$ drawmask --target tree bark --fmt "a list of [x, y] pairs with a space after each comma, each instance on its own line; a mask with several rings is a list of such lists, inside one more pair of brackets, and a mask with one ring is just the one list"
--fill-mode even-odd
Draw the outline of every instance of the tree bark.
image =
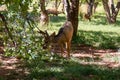
[[64, 8], [64, 10], [66, 17], [67, 20], [70, 21], [70, 14], [71, 16], [70, 12], [71, 10], [70, 9], [70, 5], [68, 0], [63, 0]]
[[120, 7], [120, 0], [118, 0], [116, 7], [114, 10], [114, 12], [112, 14], [112, 20], [115, 24], [116, 20]]
[[110, 24], [111, 22], [111, 16], [109, 7], [108, 2], [108, 0], [102, 0], [104, 9], [106, 13], [107, 20]]
[[98, 6], [99, 2], [95, 2], [93, 6], [93, 11], [95, 14], [96, 10], [97, 6]]
[[58, 0], [55, 0], [55, 8], [57, 11], [58, 7]]
[[73, 36], [76, 36], [77, 35], [78, 25], [78, 14], [79, 10], [78, 12], [79, 8], [79, 0], [70, 0], [71, 4], [72, 5], [70, 5], [68, 0], [64, 0], [64, 7], [66, 15], [67, 20], [70, 21], [71, 21], [72, 24], [74, 29]]
[[94, 2], [94, 0], [89, 0], [89, 2], [87, 1], [89, 6], [88, 7], [87, 13], [88, 13], [91, 17], [93, 8]]
[[116, 20], [120, 7], [120, 0], [118, 0], [116, 7], [115, 8], [113, 0], [109, 0], [109, 2], [108, 4], [108, 0], [102, 0], [103, 6], [104, 7], [107, 19], [107, 21], [111, 24], [116, 22]]
[[40, 22], [42, 26], [47, 25], [49, 22], [49, 17], [47, 12], [45, 8], [45, 0], [40, 0], [40, 5], [41, 13]]
[[79, 0], [70, 0], [71, 4], [71, 8], [70, 15], [71, 13], [70, 18], [70, 19], [72, 23], [74, 30], [73, 35], [76, 36], [77, 35], [78, 25], [78, 20], [79, 6]]
[[88, 4], [87, 13], [87, 15], [86, 13], [84, 17], [87, 19], [89, 19], [90, 22], [93, 10], [94, 2], [96, 0], [88, 0], [90, 1], [86, 0], [87, 4]]

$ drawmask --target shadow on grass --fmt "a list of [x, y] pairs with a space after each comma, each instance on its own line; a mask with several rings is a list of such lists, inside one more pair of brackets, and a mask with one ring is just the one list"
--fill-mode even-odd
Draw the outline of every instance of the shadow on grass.
[[73, 37], [73, 43], [78, 43], [88, 45], [99, 48], [104, 49], [116, 49], [120, 47], [120, 35], [119, 37], [118, 33], [111, 32], [107, 32], [95, 31], [87, 31], [79, 30], [78, 33], [78, 37], [77, 35], [74, 39]]
[[[96, 16], [95, 14], [91, 22], [93, 22], [94, 25], [99, 25], [100, 24], [105, 25], [109, 24], [107, 21], [106, 16], [102, 14], [97, 14]], [[115, 24], [112, 25], [119, 26], [120, 24], [120, 17], [118, 16]]]
[[106, 67], [94, 65], [85, 65], [75, 62], [70, 59], [71, 60], [63, 59], [58, 59], [60, 60], [55, 60], [46, 62], [39, 60], [30, 61], [30, 63], [28, 64], [30, 72], [31, 73], [27, 76], [26, 80], [34, 80], [32, 79], [39, 80], [119, 80], [120, 78], [120, 69], [118, 68], [114, 69], [110, 69]]
[[101, 25], [106, 25], [107, 23], [106, 17], [104, 16], [99, 15], [95, 15], [94, 18], [95, 19], [92, 19], [93, 24], [96, 25], [103, 24]]
[[26, 72], [23, 62], [19, 61], [18, 59], [14, 58], [10, 57], [12, 58], [8, 57], [5, 57], [0, 55], [0, 80], [24, 80], [24, 79], [26, 76], [27, 75]]
[[50, 21], [53, 23], [60, 22], [64, 22], [66, 20], [64, 16], [50, 16]]
[[50, 16], [50, 25], [52, 26], [61, 27], [65, 21], [66, 20], [64, 16]]

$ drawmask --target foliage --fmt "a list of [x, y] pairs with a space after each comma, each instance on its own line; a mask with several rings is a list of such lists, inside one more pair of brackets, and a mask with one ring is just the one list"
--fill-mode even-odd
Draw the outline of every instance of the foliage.
[[[23, 1], [19, 0], [12, 0], [14, 1], [8, 0], [6, 0], [1, 3], [4, 4], [7, 6], [7, 11], [1, 12], [5, 16], [8, 23], [7, 25], [9, 29], [12, 34], [13, 40], [14, 40], [16, 44], [14, 47], [10, 40], [8, 35], [5, 35], [8, 33], [4, 33], [2, 34], [6, 36], [3, 36], [5, 48], [6, 55], [13, 56], [17, 56], [15, 57], [29, 59], [34, 58], [38, 55], [41, 55], [43, 50], [42, 51], [41, 43], [42, 45], [42, 40], [41, 35], [38, 35], [35, 30], [37, 26], [37, 23], [36, 23], [34, 18], [38, 15], [37, 9], [39, 8], [34, 5], [36, 3], [31, 1], [33, 0], [26, 0], [28, 1], [21, 0]], [[31, 5], [34, 10], [29, 11], [30, 6], [31, 7]], [[4, 30], [4, 25], [2, 25], [2, 26]]]

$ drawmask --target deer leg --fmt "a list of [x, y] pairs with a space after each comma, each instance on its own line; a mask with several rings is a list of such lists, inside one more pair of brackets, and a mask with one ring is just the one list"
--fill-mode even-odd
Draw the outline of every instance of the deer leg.
[[69, 42], [67, 42], [67, 52], [69, 58], [70, 56], [70, 49], [71, 43]]
[[61, 56], [62, 56], [64, 52], [63, 48], [63, 44], [60, 44], [61, 52]]

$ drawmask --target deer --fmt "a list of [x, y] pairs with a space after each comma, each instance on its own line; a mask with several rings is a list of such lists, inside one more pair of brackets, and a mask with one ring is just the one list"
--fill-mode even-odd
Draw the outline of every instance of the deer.
[[48, 9], [46, 10], [48, 14], [53, 14], [53, 16], [56, 15], [54, 16], [58, 16], [58, 14], [64, 13], [61, 11], [56, 10], [58, 9]]
[[66, 21], [63, 25], [59, 30], [57, 34], [57, 36], [55, 32], [53, 32], [53, 33], [49, 35], [47, 31], [45, 31], [39, 30], [38, 32], [44, 36], [44, 41], [42, 47], [43, 45], [43, 49], [49, 49], [50, 46], [56, 44], [58, 44], [60, 46], [61, 52], [61, 56], [63, 56], [64, 50], [64, 45], [65, 45], [67, 52], [67, 57], [70, 57], [70, 52], [71, 42], [73, 34], [73, 27], [71, 22], [70, 21]]

